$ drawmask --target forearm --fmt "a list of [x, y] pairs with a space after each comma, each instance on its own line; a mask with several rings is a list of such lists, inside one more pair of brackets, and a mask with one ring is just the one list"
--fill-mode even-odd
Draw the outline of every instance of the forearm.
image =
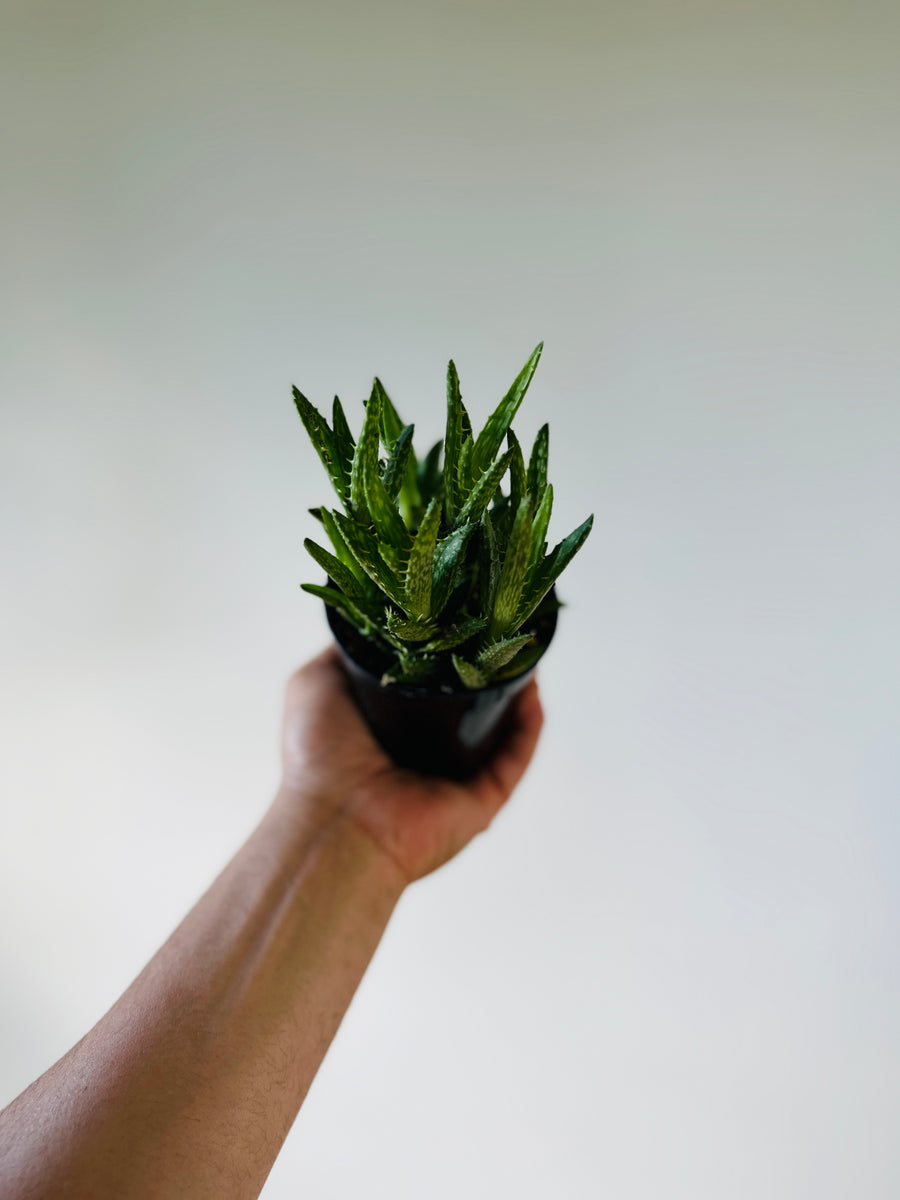
[[255, 833], [130, 988], [85, 1039], [0, 1115], [0, 1190], [11, 1197], [82, 1196], [95, 1200], [172, 1195], [183, 1197], [257, 1196], [384, 929], [405, 882], [397, 869], [364, 834], [337, 814], [300, 825], [289, 803], [274, 805]]

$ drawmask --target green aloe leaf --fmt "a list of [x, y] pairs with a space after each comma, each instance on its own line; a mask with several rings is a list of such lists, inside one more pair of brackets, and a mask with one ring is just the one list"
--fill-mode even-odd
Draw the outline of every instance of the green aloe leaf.
[[485, 530], [485, 522], [488, 516], [485, 512], [476, 537], [473, 540], [474, 556], [470, 555], [470, 570], [472, 577], [472, 590], [478, 598], [478, 609], [488, 611], [483, 598], [488, 594], [490, 586], [491, 561], [490, 546]]
[[362, 568], [378, 587], [392, 600], [402, 608], [403, 604], [403, 588], [397, 576], [381, 555], [377, 539], [372, 531], [335, 510], [332, 515], [344, 540]]
[[410, 544], [410, 536], [402, 518], [386, 490], [378, 471], [377, 463], [373, 466], [369, 458], [364, 461], [363, 486], [366, 506], [380, 538], [389, 545], [402, 552], [408, 551]]
[[434, 672], [436, 661], [433, 656], [423, 654], [418, 651], [405, 654], [401, 650], [399, 654], [396, 667], [382, 678], [382, 683], [397, 682], [419, 683], [427, 681]]
[[350, 474], [350, 512], [358, 521], [365, 521], [371, 516], [366, 501], [365, 479], [367, 474], [378, 475], [378, 452], [380, 432], [380, 421], [382, 405], [382, 392], [376, 379], [366, 407], [363, 427], [355, 447]]
[[461, 398], [459, 380], [455, 365], [452, 360], [448, 363], [447, 378], [447, 410], [444, 453], [445, 503], [448, 519], [452, 522], [463, 501], [458, 476], [458, 471], [463, 444], [471, 440], [472, 433], [470, 419]]
[[527, 489], [532, 495], [536, 504], [540, 504], [547, 485], [547, 478], [549, 447], [549, 426], [545, 423], [537, 433], [530, 458], [527, 471]]
[[531, 547], [532, 517], [532, 498], [526, 495], [519, 504], [512, 527], [505, 553], [489, 628], [491, 640], [495, 640], [522, 623], [517, 619], [527, 572]]
[[417, 479], [421, 503], [427, 506], [434, 497], [438, 495], [441, 481], [440, 462], [443, 440], [438, 440], [431, 448], [423, 461], [419, 464]]
[[319, 511], [322, 523], [337, 556], [344, 565], [353, 573], [357, 580], [361, 582], [367, 578], [358, 561], [350, 550], [338, 528], [331, 511], [323, 506]]
[[524, 398], [540, 358], [544, 343], [539, 343], [513, 383], [506, 395], [488, 419], [475, 444], [474, 459], [475, 468], [479, 471], [484, 471], [493, 460]]
[[295, 405], [314, 448], [321, 460], [338, 495], [343, 502], [345, 498], [344, 473], [339, 464], [333, 434], [326, 420], [315, 407], [297, 388], [292, 388]]
[[545, 488], [539, 505], [535, 514], [532, 531], [532, 542], [529, 565], [529, 573], [533, 573], [538, 563], [542, 561], [545, 554], [547, 545], [546, 540], [553, 502], [553, 487], [549, 483]]
[[485, 673], [490, 675], [509, 664], [528, 643], [532, 641], [532, 635], [527, 633], [492, 642], [481, 650], [476, 658], [476, 665]]
[[431, 614], [434, 618], [439, 615], [449, 598], [465, 555], [469, 539], [476, 528], [475, 524], [467, 524], [455, 530], [448, 536], [437, 543], [434, 556], [431, 604]]
[[507, 432], [507, 439], [510, 455], [510, 503], [514, 511], [517, 511], [522, 499], [528, 491], [524, 459], [520, 444], [514, 432], [511, 428]]
[[583, 544], [591, 530], [593, 519], [593, 513], [582, 524], [559, 543], [549, 555], [536, 565], [524, 590], [516, 624], [520, 625], [530, 616]]
[[401, 419], [394, 405], [380, 381], [376, 376], [372, 389], [379, 392], [379, 416], [382, 439], [386, 447], [391, 448], [405, 427], [405, 423]]
[[394, 611], [389, 611], [386, 618], [389, 631], [396, 637], [404, 641], [410, 641], [414, 642], [425, 641], [432, 637], [435, 632], [435, 626], [429, 621], [416, 619], [404, 620]]
[[430, 652], [435, 652], [452, 648], [461, 644], [477, 634], [486, 626], [487, 622], [483, 616], [462, 621], [459, 625], [450, 625], [445, 632], [429, 641], [423, 649]]
[[412, 447], [412, 439], [414, 431], [414, 425], [406, 425], [390, 448], [389, 455], [382, 481], [386, 491], [391, 500], [397, 501], [405, 475]]
[[313, 584], [301, 584], [301, 589], [324, 600], [327, 604], [340, 610], [354, 626], [367, 635], [373, 631], [372, 623], [360, 609], [343, 593], [331, 587]]
[[539, 643], [522, 649], [507, 667], [498, 670], [492, 677], [492, 681], [501, 681], [522, 674], [539, 661], [546, 649], [545, 645]]
[[501, 494], [494, 502], [490, 509], [491, 518], [495, 537], [499, 545], [503, 548], [508, 542], [516, 510], [512, 508], [509, 497]]
[[406, 573], [405, 588], [405, 609], [413, 617], [424, 621], [429, 615], [431, 607], [433, 564], [441, 518], [441, 504], [435, 497], [430, 503], [422, 522], [413, 540]]
[[452, 660], [459, 677], [465, 686], [471, 689], [478, 689], [484, 687], [488, 682], [487, 677], [479, 668], [453, 653]]
[[[469, 494], [456, 519], [455, 525], [459, 527], [467, 523], [479, 522], [491, 501], [507, 469], [512, 452], [508, 450], [504, 455], [485, 470]], [[473, 444], [468, 441], [467, 446]]]
[[311, 539], [307, 538], [304, 542], [304, 546], [310, 555], [342, 591], [362, 609], [366, 608], [366, 596], [362, 585], [352, 571], [341, 561]]
[[461, 507], [475, 482], [472, 465], [474, 446], [474, 441], [469, 437], [461, 446], [456, 476], [457, 499]]
[[489, 613], [493, 611], [502, 564], [499, 540], [496, 535], [493, 518], [490, 511], [486, 511], [483, 517], [482, 525], [483, 535], [482, 543], [486, 551], [488, 559], [488, 565], [486, 575], [483, 579], [483, 600], [482, 607], [484, 612]]
[[[393, 449], [405, 426], [380, 380], [376, 377], [373, 390], [377, 390], [379, 397], [382, 438], [389, 454]], [[402, 505], [409, 514], [420, 502], [417, 483], [418, 464], [414, 450], [411, 448], [408, 455], [399, 493]]]
[[342, 475], [345, 499], [349, 496], [351, 466], [355, 447], [355, 443], [339, 398], [336, 394], [333, 401], [332, 422], [332, 428], [335, 462]]

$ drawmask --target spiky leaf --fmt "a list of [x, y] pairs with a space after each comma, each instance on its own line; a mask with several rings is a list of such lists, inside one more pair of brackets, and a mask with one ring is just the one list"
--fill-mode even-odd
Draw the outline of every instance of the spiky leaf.
[[366, 600], [365, 593], [361, 584], [352, 571], [341, 561], [311, 539], [307, 538], [304, 542], [305, 547], [310, 555], [335, 583], [341, 591], [358, 604], [361, 608], [365, 607]]
[[476, 664], [485, 673], [489, 675], [506, 666], [532, 639], [532, 635], [527, 633], [492, 642], [481, 650], [476, 658]]
[[520, 503], [528, 490], [523, 453], [518, 439], [513, 430], [509, 429], [507, 433], [507, 440], [510, 453], [509, 465], [510, 469], [510, 504], [514, 511], [517, 511]]
[[451, 625], [441, 636], [431, 639], [424, 649], [430, 652], [446, 650], [462, 644], [481, 631], [486, 626], [487, 622], [485, 618], [479, 617], [464, 621], [457, 625]]
[[301, 589], [324, 600], [327, 604], [341, 611], [346, 618], [357, 628], [367, 635], [373, 631], [372, 623], [362, 611], [343, 593], [328, 586], [312, 584], [301, 584]]
[[486, 511], [483, 517], [482, 524], [483, 535], [482, 544], [487, 561], [486, 568], [483, 572], [482, 581], [482, 608], [484, 612], [489, 613], [493, 610], [502, 564], [499, 540], [496, 535], [493, 520], [490, 511]]
[[462, 445], [471, 439], [472, 433], [469, 417], [461, 398], [459, 380], [455, 365], [452, 360], [448, 363], [447, 376], [447, 411], [444, 450], [445, 503], [448, 519], [452, 521], [461, 504], [458, 470]]
[[[503, 456], [485, 470], [468, 496], [456, 519], [455, 526], [460, 526], [467, 523], [480, 522], [481, 518], [491, 501], [508, 467], [511, 451], [506, 451]], [[468, 441], [467, 446], [472, 444]]]
[[492, 677], [492, 681], [502, 681], [522, 674], [536, 664], [542, 656], [546, 649], [546, 645], [538, 643], [533, 646], [526, 647], [521, 650], [507, 667], [499, 669]]
[[396, 666], [382, 678], [381, 683], [399, 682], [412, 683], [426, 682], [432, 676], [437, 662], [433, 656], [417, 651], [407, 654], [399, 653]]
[[393, 403], [383, 386], [380, 379], [376, 377], [373, 386], [373, 391], [377, 390], [379, 394], [379, 415], [382, 438], [386, 447], [391, 448], [405, 427], [405, 423], [401, 419]]
[[370, 516], [366, 498], [365, 478], [367, 474], [378, 475], [378, 451], [380, 435], [380, 421], [382, 405], [382, 392], [376, 379], [366, 407], [363, 427], [355, 447], [350, 474], [350, 512], [358, 521], [366, 521]]
[[417, 479], [421, 503], [427, 505], [437, 495], [441, 480], [440, 465], [440, 459], [443, 441], [439, 439], [431, 448], [423, 461], [419, 464]]
[[439, 615], [449, 598], [465, 555], [468, 541], [477, 526], [467, 523], [437, 543], [434, 556], [431, 603], [431, 614], [434, 618]]
[[397, 500], [405, 475], [413, 441], [414, 425], [407, 425], [401, 432], [391, 447], [383, 478], [384, 488], [391, 500]]
[[538, 563], [542, 561], [546, 551], [546, 539], [553, 502], [553, 487], [549, 483], [545, 488], [539, 505], [535, 514], [532, 530], [532, 542], [529, 565], [529, 573], [533, 572]]
[[539, 343], [514, 381], [506, 395], [488, 419], [476, 441], [474, 455], [474, 466], [479, 471], [483, 471], [493, 460], [526, 393], [541, 355], [544, 343]]
[[386, 616], [387, 628], [395, 636], [403, 641], [419, 642], [429, 640], [436, 631], [434, 624], [426, 620], [411, 619], [405, 620], [394, 611], [388, 610]]
[[487, 676], [476, 666], [454, 654], [452, 660], [455, 668], [460, 679], [465, 686], [471, 689], [476, 689], [484, 687], [488, 681]]
[[493, 640], [522, 623], [516, 619], [519, 610], [530, 557], [532, 521], [532, 504], [530, 496], [525, 495], [520, 503], [515, 516], [502, 567], [490, 623], [490, 635]]
[[340, 471], [342, 476], [345, 498], [349, 495], [350, 473], [355, 445], [354, 439], [351, 432], [342, 406], [339, 398], [336, 394], [333, 401], [332, 420], [332, 431], [335, 459], [336, 465]]
[[405, 609], [411, 616], [423, 620], [429, 616], [431, 605], [432, 583], [434, 557], [441, 519], [441, 505], [435, 497], [430, 503], [419, 529], [412, 543], [405, 580]]
[[295, 405], [314, 448], [319, 456], [338, 495], [343, 503], [345, 490], [345, 475], [337, 461], [333, 434], [326, 420], [315, 407], [297, 388], [292, 388]]
[[366, 578], [365, 572], [361, 568], [357, 559], [350, 550], [338, 528], [331, 511], [323, 506], [320, 510], [320, 518], [331, 543], [338, 558], [354, 575], [359, 582]]
[[[391, 451], [405, 426], [380, 380], [376, 377], [373, 388], [379, 393], [382, 433], [385, 446]], [[408, 455], [399, 493], [402, 505], [408, 514], [420, 503], [417, 481], [418, 464], [414, 450], [411, 448]]]
[[377, 464], [373, 467], [370, 460], [366, 459], [364, 463], [363, 485], [366, 505], [379, 536], [383, 541], [403, 553], [409, 549], [410, 537], [403, 520], [385, 488], [378, 471]]
[[508, 497], [501, 494], [494, 502], [490, 509], [491, 517], [495, 536], [499, 545], [505, 547], [509, 539], [516, 510], [512, 508]]
[[364, 571], [391, 600], [403, 608], [403, 588], [397, 576], [381, 555], [377, 539], [371, 530], [335, 510], [332, 515], [347, 545]]
[[548, 556], [538, 563], [532, 572], [524, 591], [516, 624], [521, 625], [532, 613], [583, 544], [591, 529], [593, 520], [593, 513], [576, 529], [560, 542]]
[[474, 448], [474, 442], [471, 437], [462, 442], [456, 472], [456, 488], [457, 508], [461, 507], [465, 502], [475, 481], [473, 474], [472, 463]]
[[549, 424], [544, 424], [537, 433], [529, 461], [527, 473], [527, 490], [533, 495], [536, 505], [540, 503], [547, 485], [547, 478], [549, 447]]

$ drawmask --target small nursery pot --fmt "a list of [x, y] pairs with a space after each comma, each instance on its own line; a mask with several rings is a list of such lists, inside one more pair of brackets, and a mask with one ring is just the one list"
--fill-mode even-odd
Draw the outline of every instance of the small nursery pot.
[[[365, 639], [332, 606], [326, 606], [328, 620], [358, 704], [374, 735], [397, 764], [426, 774], [455, 779], [471, 778], [492, 756], [509, 732], [512, 702], [533, 676], [536, 664], [517, 676], [479, 689], [426, 687], [400, 683], [381, 683], [382, 675]], [[557, 614], [555, 609], [542, 616], [535, 626], [539, 641], [548, 646], [556, 627]]]

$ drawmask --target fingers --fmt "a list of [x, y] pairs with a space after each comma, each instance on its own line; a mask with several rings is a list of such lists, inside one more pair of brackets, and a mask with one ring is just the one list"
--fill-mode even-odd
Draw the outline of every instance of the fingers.
[[355, 745], [362, 741], [374, 750], [377, 746], [355, 698], [353, 688], [338, 649], [333, 643], [293, 673], [288, 682], [285, 712], [287, 722], [301, 722], [307, 730], [312, 731], [320, 744], [329, 744], [336, 738], [352, 739]]
[[336, 646], [332, 644], [302, 666], [295, 670], [288, 680], [286, 690], [288, 699], [303, 697], [310, 687], [321, 686], [326, 683], [333, 685], [338, 684], [343, 687], [345, 680]]
[[487, 786], [492, 817], [506, 801], [523, 776], [533, 756], [540, 734], [544, 718], [536, 680], [532, 679], [518, 699], [516, 708], [513, 728], [496, 755], [474, 782], [474, 786], [480, 790]]
[[301, 676], [327, 672], [332, 673], [340, 668], [340, 656], [335, 644], [331, 643], [315, 657], [310, 660], [294, 674]]

